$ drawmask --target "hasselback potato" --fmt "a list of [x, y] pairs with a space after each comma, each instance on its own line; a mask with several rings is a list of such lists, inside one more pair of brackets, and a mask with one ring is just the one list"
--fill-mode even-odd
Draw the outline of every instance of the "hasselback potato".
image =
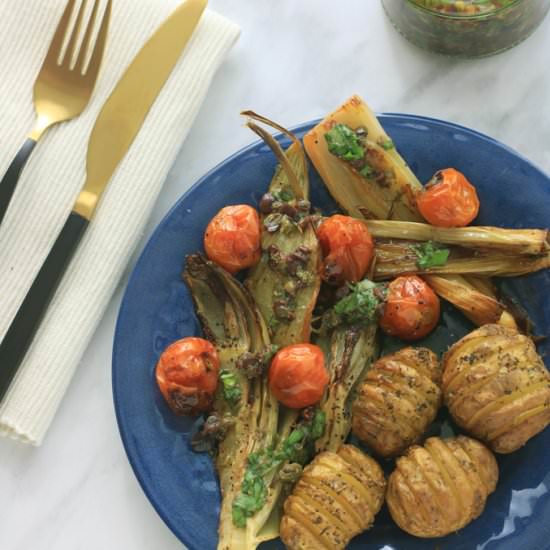
[[550, 423], [550, 376], [531, 339], [512, 329], [496, 325], [486, 325], [469, 334], [453, 345], [444, 356], [443, 390], [445, 402], [456, 423], [471, 434], [485, 442], [497, 453], [509, 453], [515, 451]]
[[303, 474], [284, 504], [284, 512], [280, 528], [281, 539], [289, 550], [336, 550], [345, 548], [350, 539], [369, 528], [383, 503], [386, 485], [384, 475], [376, 461], [353, 446], [344, 444], [336, 453], [326, 451], [318, 455], [304, 470]]
[[454, 438], [444, 439], [434, 437], [427, 439], [424, 446], [412, 446], [404, 456], [396, 459], [396, 468], [389, 477], [386, 501], [394, 521], [404, 530], [413, 535], [420, 537], [440, 537], [460, 529], [479, 516], [485, 507], [487, 496], [494, 491], [498, 478], [498, 467], [493, 454], [482, 443], [464, 436], [459, 436]]
[[367, 444], [378, 454], [385, 457], [397, 455], [418, 440], [435, 417], [441, 402], [441, 367], [436, 355], [428, 349], [407, 347], [393, 354], [382, 357], [373, 365], [360, 388], [352, 409], [352, 425], [353, 433]]

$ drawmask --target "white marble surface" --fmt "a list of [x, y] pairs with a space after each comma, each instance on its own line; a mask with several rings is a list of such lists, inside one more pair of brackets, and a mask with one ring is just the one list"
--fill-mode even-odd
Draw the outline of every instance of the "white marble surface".
[[[289, 126], [323, 115], [354, 92], [363, 95], [377, 111], [398, 111], [439, 117], [470, 126], [507, 143], [550, 172], [550, 74], [548, 55], [550, 48], [550, 17], [528, 41], [501, 56], [477, 61], [455, 61], [425, 53], [406, 43], [385, 19], [379, 0], [308, 0], [301, 2], [294, 0], [211, 0], [210, 5], [242, 25], [243, 35], [216, 78], [195, 125], [169, 177], [140, 246], [171, 205], [198, 177], [253, 138], [243, 126], [238, 114], [242, 108], [251, 108]], [[0, 550], [178, 549], [182, 547], [148, 503], [129, 467], [118, 435], [111, 395], [111, 349], [114, 326], [125, 280], [121, 284], [87, 352], [42, 448], [33, 448], [5, 440], [0, 440]]]

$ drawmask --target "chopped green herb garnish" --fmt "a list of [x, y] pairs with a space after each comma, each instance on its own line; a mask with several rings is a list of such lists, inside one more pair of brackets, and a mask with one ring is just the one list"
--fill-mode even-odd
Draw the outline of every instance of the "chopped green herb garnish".
[[445, 265], [449, 258], [450, 250], [433, 241], [429, 241], [416, 245], [411, 245], [411, 247], [417, 255], [416, 263], [418, 268], [423, 270], [438, 266], [442, 266]]
[[220, 379], [222, 383], [223, 394], [225, 399], [232, 404], [236, 404], [240, 400], [242, 392], [237, 376], [233, 373], [223, 368], [220, 372]]
[[363, 158], [365, 154], [365, 150], [362, 145], [360, 139], [354, 131], [348, 126], [344, 124], [336, 124], [324, 135], [328, 145], [329, 152], [347, 161], [358, 160]]
[[375, 172], [373, 168], [368, 164], [364, 164], [366, 165], [364, 167], [360, 169], [359, 173], [364, 177], [368, 178], [373, 176]]
[[392, 140], [390, 139], [389, 139], [382, 142], [381, 145], [384, 150], [390, 150], [394, 148], [395, 146]]
[[285, 190], [282, 190], [277, 192], [273, 192], [272, 194], [275, 199], [276, 200], [284, 202], [288, 202], [292, 200], [295, 196], [293, 194]]
[[247, 518], [252, 516], [264, 506], [268, 496], [268, 489], [264, 477], [287, 462], [302, 463], [304, 449], [310, 444], [323, 435], [326, 421], [326, 413], [317, 410], [312, 419], [299, 424], [277, 448], [269, 447], [250, 454], [247, 460], [247, 468], [241, 486], [241, 491], [235, 498], [232, 505], [232, 517], [234, 525], [238, 527], [245, 527]]
[[363, 325], [373, 323], [376, 319], [378, 307], [384, 299], [386, 286], [374, 283], [368, 279], [364, 279], [358, 283], [350, 286], [351, 292], [334, 305], [333, 311], [338, 321], [348, 324], [359, 324]]

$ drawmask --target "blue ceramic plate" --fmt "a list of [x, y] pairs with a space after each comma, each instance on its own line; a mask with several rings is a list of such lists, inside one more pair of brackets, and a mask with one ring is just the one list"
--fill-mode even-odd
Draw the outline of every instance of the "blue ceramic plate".
[[[122, 439], [135, 474], [156, 510], [177, 537], [192, 550], [212, 550], [216, 548], [219, 496], [217, 480], [208, 456], [194, 454], [188, 446], [193, 421], [175, 417], [165, 405], [154, 382], [154, 367], [160, 354], [167, 345], [179, 338], [200, 333], [189, 293], [180, 277], [185, 255], [201, 249], [203, 232], [208, 220], [224, 205], [240, 203], [256, 204], [271, 179], [277, 161], [264, 144], [255, 144], [232, 156], [204, 177], [182, 197], [158, 227], [141, 255], [128, 284], [119, 315], [113, 352], [113, 389], [117, 417]], [[502, 144], [471, 130], [442, 121], [406, 115], [388, 114], [380, 117], [381, 123], [421, 181], [427, 181], [436, 170], [450, 166], [456, 167], [476, 184], [482, 205], [477, 223], [509, 227], [547, 227], [550, 219], [550, 179], [532, 164]], [[349, 548], [375, 550], [474, 550], [542, 550], [550, 548], [550, 430], [546, 430], [513, 455], [499, 457], [500, 479], [496, 492], [489, 497], [486, 509], [481, 517], [459, 532], [444, 538], [431, 540], [413, 538], [397, 528], [383, 508], [373, 528], [353, 541]], [[506, 290], [519, 298], [535, 322], [538, 333], [547, 333], [550, 326], [550, 283], [548, 271], [506, 283]], [[472, 328], [464, 318], [450, 307], [444, 307], [441, 325], [428, 342], [439, 351]], [[312, 203], [328, 212], [336, 209], [318, 177], [312, 170]], [[314, 123], [308, 123], [294, 130], [301, 137]], [[272, 541], [261, 548], [283, 548], [281, 541]], [[550, 342], [545, 342], [539, 351], [544, 354], [550, 350]]]

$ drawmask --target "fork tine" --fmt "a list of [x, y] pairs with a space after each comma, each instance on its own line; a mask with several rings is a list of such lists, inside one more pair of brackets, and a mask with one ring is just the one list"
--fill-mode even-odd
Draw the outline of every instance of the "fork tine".
[[110, 19], [111, 16], [112, 0], [108, 0], [103, 16], [101, 24], [94, 47], [94, 50], [91, 57], [86, 74], [86, 77], [90, 79], [95, 79], [99, 71], [106, 43]]
[[98, 12], [99, 0], [95, 0], [92, 13], [89, 19], [88, 24], [84, 38], [82, 42], [79, 54], [75, 64], [75, 70], [81, 73], [83, 72], [86, 59], [86, 55], [88, 51], [90, 44]]
[[68, 43], [63, 60], [62, 61], [62, 65], [70, 66], [73, 57], [75, 52], [76, 47], [84, 13], [87, 2], [87, 0], [82, 0], [78, 14], [72, 32], [69, 43]]
[[76, 0], [69, 0], [57, 27], [46, 56], [45, 63], [57, 63], [58, 58], [62, 48], [64, 40], [75, 4]]

